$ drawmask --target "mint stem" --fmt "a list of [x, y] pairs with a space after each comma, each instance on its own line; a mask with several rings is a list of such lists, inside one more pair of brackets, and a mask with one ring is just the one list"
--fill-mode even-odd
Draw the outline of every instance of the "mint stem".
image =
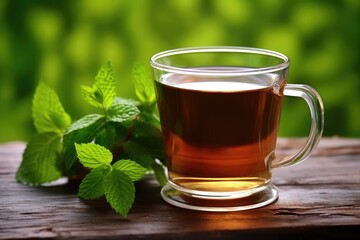
[[102, 102], [102, 108], [105, 116], [107, 120], [108, 118], [108, 116], [107, 109]]
[[113, 155], [114, 155], [113, 160], [118, 159], [121, 154], [122, 154], [124, 149], [123, 148], [121, 145], [117, 150]]

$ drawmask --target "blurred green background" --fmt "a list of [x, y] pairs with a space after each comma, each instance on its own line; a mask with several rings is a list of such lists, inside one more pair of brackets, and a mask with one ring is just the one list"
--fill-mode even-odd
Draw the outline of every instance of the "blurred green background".
[[[117, 78], [118, 95], [125, 97], [135, 97], [130, 78], [131, 68], [135, 62], [147, 62], [151, 55], [164, 50], [182, 47], [217, 45], [229, 45], [265, 48], [282, 52], [290, 57], [291, 63], [289, 82], [309, 84], [315, 88], [323, 98], [325, 109], [325, 136], [333, 136], [360, 137], [360, 0], [311, 0], [122, 0], [34, 1], [28, 0], [2, 0], [0, 4], [0, 142], [16, 140], [28, 140], [34, 133], [31, 117], [31, 100], [37, 83], [41, 80], [48, 82], [58, 93], [66, 110], [74, 120], [95, 110], [85, 102], [80, 93], [80, 85], [91, 85], [99, 67], [108, 60], [112, 60]], [[309, 113], [304, 101], [286, 98], [281, 122], [280, 135], [294, 137], [307, 135], [309, 131]]]

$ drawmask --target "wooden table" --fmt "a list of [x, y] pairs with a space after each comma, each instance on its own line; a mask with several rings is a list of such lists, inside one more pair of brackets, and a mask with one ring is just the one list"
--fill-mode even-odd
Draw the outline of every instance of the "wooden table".
[[[160, 188], [151, 176], [138, 183], [136, 201], [127, 219], [117, 215], [104, 200], [96, 201], [83, 201], [76, 196], [76, 188], [65, 185], [52, 187], [31, 187], [18, 184], [15, 180], [15, 172], [21, 160], [21, 155], [24, 149], [24, 143], [10, 143], [0, 144], [0, 239], [27, 239], [31, 238], [82, 239], [224, 239], [360, 239], [360, 139], [327, 138], [322, 140], [314, 153], [304, 162], [292, 167], [282, 168], [274, 171], [273, 182], [278, 186], [280, 193], [279, 199], [271, 205], [262, 208], [240, 212], [214, 213], [186, 210], [171, 206], [163, 201], [159, 195]], [[293, 151], [302, 144], [303, 139], [280, 139], [278, 152], [285, 153]]]

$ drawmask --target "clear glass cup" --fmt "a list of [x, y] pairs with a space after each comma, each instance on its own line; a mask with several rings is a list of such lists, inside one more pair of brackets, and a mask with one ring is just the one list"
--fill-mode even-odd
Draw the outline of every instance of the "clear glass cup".
[[[318, 93], [310, 86], [299, 84], [287, 84], [290, 61], [285, 55], [269, 50], [241, 47], [197, 47], [165, 51], [154, 55], [150, 61], [152, 68], [167, 160], [168, 182], [161, 192], [164, 201], [179, 207], [196, 210], [211, 211], [234, 211], [252, 209], [270, 204], [278, 198], [278, 191], [271, 181], [272, 170], [279, 167], [293, 165], [306, 159], [317, 145], [322, 135], [324, 118], [322, 101]], [[303, 98], [309, 106], [311, 115], [311, 126], [308, 138], [304, 146], [294, 155], [283, 157], [275, 155], [278, 128], [284, 95]]]

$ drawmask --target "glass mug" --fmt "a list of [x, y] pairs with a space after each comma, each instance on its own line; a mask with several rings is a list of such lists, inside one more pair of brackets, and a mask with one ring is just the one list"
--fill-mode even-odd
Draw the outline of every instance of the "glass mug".
[[[271, 181], [272, 169], [295, 164], [307, 158], [320, 140], [323, 129], [323, 105], [319, 94], [312, 88], [306, 85], [294, 84], [287, 84], [289, 60], [285, 55], [269, 50], [241, 47], [196, 47], [171, 50], [156, 54], [150, 59], [154, 81], [167, 161], [168, 175], [168, 182], [161, 191], [162, 198], [170, 204], [187, 209], [210, 211], [234, 211], [252, 209], [270, 204], [278, 198], [278, 191]], [[277, 135], [283, 99], [283, 95], [303, 98], [309, 106], [311, 115], [311, 126], [310, 133], [304, 147], [292, 156], [278, 157], [275, 154]]]

